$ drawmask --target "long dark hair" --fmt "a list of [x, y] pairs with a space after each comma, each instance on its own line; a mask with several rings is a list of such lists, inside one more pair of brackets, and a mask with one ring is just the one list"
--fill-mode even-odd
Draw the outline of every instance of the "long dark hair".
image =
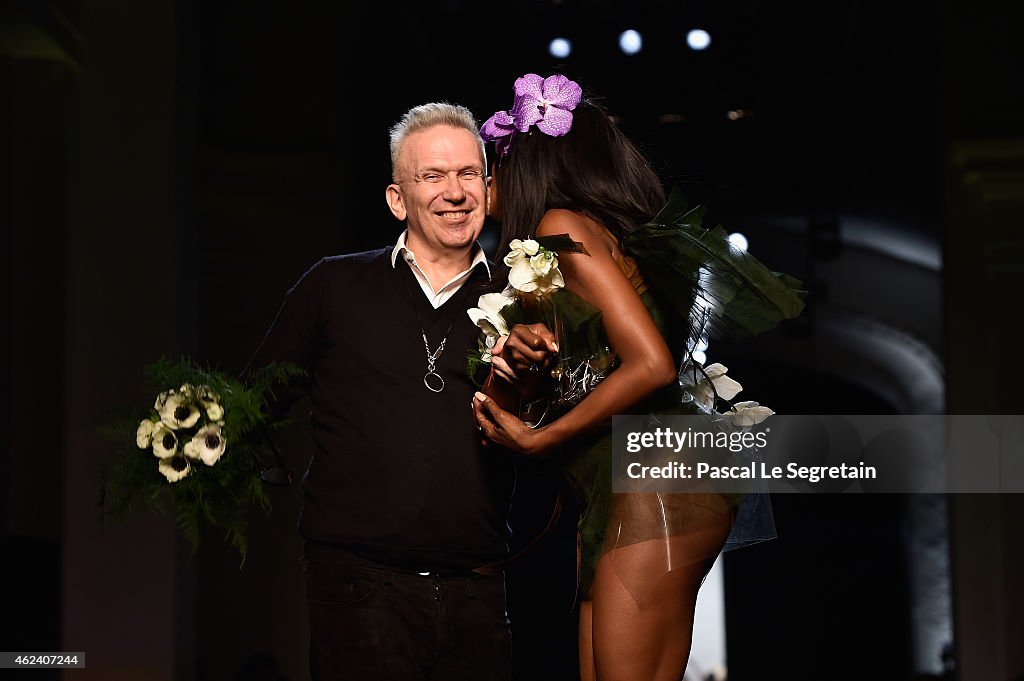
[[493, 176], [501, 211], [501, 233], [497, 257], [503, 257], [511, 239], [525, 239], [533, 235], [539, 222], [548, 209], [566, 209], [586, 214], [605, 226], [619, 239], [656, 215], [666, 201], [663, 184], [641, 149], [619, 129], [603, 107], [592, 99], [584, 99], [573, 111], [572, 129], [565, 136], [553, 137], [534, 129], [524, 133], [515, 133], [508, 153], [496, 161]]

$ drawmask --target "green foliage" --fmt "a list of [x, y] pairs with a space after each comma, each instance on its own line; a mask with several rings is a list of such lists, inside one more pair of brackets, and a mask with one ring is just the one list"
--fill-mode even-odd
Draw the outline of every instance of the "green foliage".
[[206, 524], [223, 530], [226, 542], [239, 551], [243, 566], [247, 551], [248, 511], [255, 508], [269, 513], [271, 505], [259, 476], [268, 459], [267, 432], [285, 425], [286, 419], [269, 417], [267, 407], [275, 387], [300, 377], [304, 372], [296, 366], [282, 363], [271, 364], [252, 373], [245, 382], [212, 368], [200, 366], [188, 357], [175, 360], [161, 359], [145, 367], [145, 381], [155, 401], [158, 394], [185, 386], [208, 386], [224, 410], [221, 434], [226, 444], [223, 454], [211, 467], [198, 460], [191, 460], [191, 473], [180, 480], [171, 483], [158, 469], [159, 460], [150, 448], [139, 448], [136, 443], [136, 432], [141, 421], [160, 419], [153, 405], [119, 407], [101, 423], [99, 430], [111, 443], [112, 449], [101, 471], [99, 499], [101, 522], [113, 521], [148, 512], [171, 518], [192, 546], [193, 555], [198, 549], [202, 529]]
[[542, 247], [548, 250], [560, 253], [579, 253], [589, 255], [584, 245], [580, 242], [574, 241], [568, 233], [537, 237], [536, 240]]
[[624, 245], [628, 253], [637, 260], [645, 279], [683, 318], [692, 319], [695, 308], [699, 311], [698, 325], [706, 326], [713, 337], [750, 338], [773, 328], [783, 320], [797, 317], [804, 308], [806, 294], [798, 280], [786, 274], [771, 271], [752, 255], [731, 246], [724, 227], [707, 228], [703, 226], [705, 210], [702, 206], [690, 207], [680, 187], [672, 188], [667, 204], [653, 220], [624, 237]]
[[490, 368], [490, 364], [482, 360], [480, 351], [476, 348], [472, 348], [467, 351], [467, 372], [472, 382], [479, 388], [483, 389], [487, 374]]

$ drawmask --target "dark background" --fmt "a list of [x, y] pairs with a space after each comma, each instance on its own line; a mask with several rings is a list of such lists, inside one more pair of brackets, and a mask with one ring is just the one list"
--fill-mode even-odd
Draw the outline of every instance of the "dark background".
[[[748, 235], [751, 252], [771, 267], [801, 277], [811, 294], [805, 315], [750, 344], [712, 343], [707, 359], [725, 363], [744, 385], [743, 396], [789, 414], [1020, 413], [1017, 309], [1024, 259], [1019, 217], [1024, 204], [1022, 9], [996, 0], [785, 2], [552, 1], [382, 3], [6, 0], [0, 4], [0, 191], [4, 296], [11, 328], [0, 336], [0, 523], [4, 600], [0, 650], [86, 651], [89, 668], [65, 676], [102, 679], [304, 678], [306, 622], [297, 533], [299, 489], [275, 490], [271, 516], [254, 516], [249, 559], [244, 570], [214, 532], [194, 558], [167, 519], [147, 518], [99, 528], [95, 491], [105, 447], [93, 428], [105, 405], [141, 399], [140, 368], [162, 354], [183, 352], [237, 372], [260, 340], [287, 288], [320, 256], [390, 244], [401, 229], [382, 201], [389, 175], [387, 129], [409, 106], [440, 98], [464, 103], [483, 119], [511, 105], [513, 80], [526, 72], [563, 72], [595, 93], [649, 154], [664, 179], [708, 207], [708, 221]], [[729, 679], [909, 679], [951, 668], [964, 681], [1008, 681], [1024, 674], [1019, 495], [775, 495], [777, 540], [724, 555]], [[575, 671], [573, 593], [574, 549], [570, 508], [551, 541], [509, 575], [521, 679], [570, 678]], [[523, 542], [546, 522], [553, 482], [540, 474], [525, 476], [513, 521]], [[299, 426], [284, 439], [294, 469], [304, 468], [309, 436]], [[617, 51], [617, 34], [628, 27], [642, 32], [645, 49], [632, 57]], [[546, 43], [558, 34], [573, 40], [574, 53], [563, 61], [547, 56]], [[692, 53], [683, 39], [691, 26], [711, 32], [710, 49]]]

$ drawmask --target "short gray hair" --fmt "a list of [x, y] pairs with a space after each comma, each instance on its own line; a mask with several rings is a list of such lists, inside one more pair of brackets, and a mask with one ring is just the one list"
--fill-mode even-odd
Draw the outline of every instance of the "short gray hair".
[[473, 134], [480, 146], [486, 173], [486, 152], [485, 143], [480, 135], [478, 124], [472, 112], [465, 106], [444, 102], [432, 102], [416, 106], [406, 112], [402, 117], [390, 130], [390, 148], [392, 181], [398, 182], [397, 173], [400, 152], [407, 137], [414, 133], [441, 125], [465, 129]]

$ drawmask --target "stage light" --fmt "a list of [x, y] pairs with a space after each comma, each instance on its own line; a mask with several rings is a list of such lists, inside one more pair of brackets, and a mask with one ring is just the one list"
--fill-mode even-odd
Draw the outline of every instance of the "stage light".
[[642, 36], [635, 30], [629, 29], [620, 33], [619, 40], [619, 47], [625, 54], [630, 55], [638, 53], [642, 47]]
[[705, 352], [699, 350], [695, 350], [692, 354], [693, 360], [698, 363], [704, 365], [707, 360]]
[[707, 350], [709, 346], [708, 341], [706, 337], [702, 336], [698, 340], [695, 345], [695, 350], [703, 352]]
[[562, 59], [566, 58], [571, 54], [572, 48], [572, 44], [568, 39], [559, 37], [552, 40], [549, 45], [549, 52], [551, 56]]
[[729, 234], [728, 239], [729, 243], [735, 248], [741, 251], [747, 251], [748, 245], [748, 240], [743, 234], [736, 232]]
[[754, 109], [734, 109], [726, 112], [726, 117], [731, 121], [736, 121], [745, 118], [751, 118], [754, 114]]
[[702, 29], [693, 29], [688, 32], [686, 40], [689, 47], [694, 50], [698, 51], [706, 49], [711, 44], [711, 38], [709, 33]]

